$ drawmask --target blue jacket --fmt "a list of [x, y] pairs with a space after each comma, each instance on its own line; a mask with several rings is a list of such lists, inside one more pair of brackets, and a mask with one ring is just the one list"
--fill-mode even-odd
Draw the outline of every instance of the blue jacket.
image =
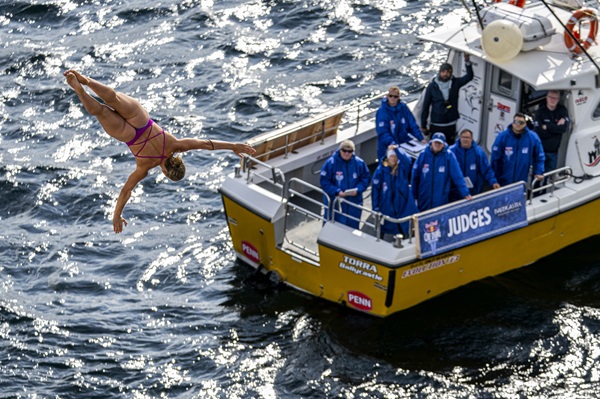
[[[472, 196], [483, 192], [483, 186], [486, 181], [491, 187], [498, 182], [489, 162], [486, 154], [482, 148], [473, 141], [472, 146], [467, 149], [462, 148], [459, 141], [448, 149], [455, 155], [461, 171], [464, 177], [469, 177], [474, 186], [468, 190]], [[450, 196], [451, 200], [461, 199], [459, 192], [453, 186]]]
[[459, 119], [458, 105], [459, 89], [472, 80], [474, 76], [473, 69], [470, 62], [466, 64], [466, 74], [462, 77], [458, 78], [453, 76], [451, 79], [452, 83], [450, 89], [448, 102], [446, 102], [438, 85], [435, 81], [435, 78], [430, 82], [425, 91], [422, 108], [421, 121], [421, 127], [427, 127], [427, 121], [431, 112], [431, 124], [446, 124], [451, 123]]
[[[353, 196], [343, 197], [347, 201], [362, 205], [363, 201], [363, 193], [368, 188], [371, 176], [368, 168], [365, 162], [359, 157], [353, 154], [349, 161], [345, 161], [341, 156], [338, 149], [323, 165], [320, 176], [320, 183], [321, 187], [326, 193], [330, 200], [329, 204], [330, 208], [327, 217], [329, 219], [332, 212], [331, 207], [337, 195], [342, 191], [352, 188], [357, 188], [358, 192], [357, 196]], [[354, 228], [358, 228], [358, 222], [338, 214], [335, 220]], [[344, 204], [342, 211], [356, 217], [360, 218], [361, 212], [359, 208]], [[326, 197], [323, 202], [327, 204]]]
[[462, 198], [466, 197], [469, 193], [455, 156], [445, 148], [435, 155], [431, 149], [431, 144], [425, 148], [414, 163], [412, 174], [412, 187], [413, 195], [417, 202], [418, 210], [423, 211], [437, 207], [449, 203], [449, 197], [451, 182], [456, 186]]
[[522, 134], [517, 136], [512, 130], [512, 125], [498, 135], [494, 143], [491, 155], [491, 165], [498, 181], [503, 186], [519, 181], [528, 182], [529, 167], [533, 167], [534, 175], [540, 175], [544, 173], [544, 166], [545, 156], [541, 142], [537, 134], [526, 127]]
[[[373, 210], [398, 219], [418, 212], [412, 193], [409, 187], [409, 179], [412, 163], [410, 158], [402, 149], [395, 149], [398, 159], [398, 163], [396, 175], [392, 175], [392, 169], [387, 163], [384, 157], [374, 173], [372, 183], [372, 204]], [[382, 225], [382, 233], [395, 234], [401, 233], [398, 224], [386, 222]], [[408, 233], [408, 223], [402, 223], [402, 231], [404, 234]]]
[[381, 160], [386, 154], [387, 149], [389, 145], [394, 144], [398, 145], [410, 141], [409, 133], [419, 140], [423, 140], [423, 136], [414, 116], [404, 102], [400, 102], [394, 107], [389, 105], [387, 97], [382, 98], [381, 105], [376, 114], [376, 128], [378, 139], [377, 157]]

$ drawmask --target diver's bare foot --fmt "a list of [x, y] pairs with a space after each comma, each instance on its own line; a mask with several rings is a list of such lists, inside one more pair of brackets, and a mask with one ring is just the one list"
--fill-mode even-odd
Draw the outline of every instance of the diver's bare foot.
[[68, 84], [73, 88], [76, 93], [80, 93], [84, 92], [84, 90], [79, 80], [78, 80], [76, 75], [71, 71], [68, 71], [64, 73], [65, 76]]
[[88, 85], [90, 80], [89, 79], [78, 72], [72, 69], [65, 72], [65, 76], [70, 73], [74, 74], [78, 81], [83, 85]]

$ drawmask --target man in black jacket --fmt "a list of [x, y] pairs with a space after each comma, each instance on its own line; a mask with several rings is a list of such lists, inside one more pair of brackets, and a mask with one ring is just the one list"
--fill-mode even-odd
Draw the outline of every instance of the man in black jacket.
[[546, 97], [546, 103], [541, 105], [534, 114], [534, 130], [540, 137], [546, 157], [545, 162], [545, 172], [555, 170], [557, 165], [558, 151], [560, 146], [562, 135], [568, 131], [570, 121], [566, 107], [559, 103], [560, 99], [560, 92], [555, 90], [548, 90]]
[[[466, 70], [466, 74], [459, 78], [452, 76], [452, 65], [448, 63], [442, 64], [436, 77], [430, 82], [425, 91], [421, 119], [421, 129], [424, 134], [430, 132], [440, 132], [444, 133], [447, 142], [450, 146], [455, 142], [456, 130], [456, 123], [460, 116], [458, 110], [458, 105], [459, 89], [465, 85], [473, 79], [474, 75], [469, 55], [464, 55]], [[431, 124], [427, 126], [429, 116]]]

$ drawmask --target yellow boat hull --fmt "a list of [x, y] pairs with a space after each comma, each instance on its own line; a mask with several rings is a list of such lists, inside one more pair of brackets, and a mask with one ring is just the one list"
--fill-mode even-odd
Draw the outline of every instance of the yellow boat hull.
[[519, 229], [467, 246], [429, 258], [400, 265], [382, 265], [364, 257], [357, 257], [350, 248], [343, 249], [343, 243], [336, 247], [319, 243], [319, 262], [313, 262], [282, 249], [276, 242], [275, 224], [223, 195], [223, 199], [234, 248], [240, 259], [256, 267], [261, 266], [267, 271], [275, 272], [286, 284], [313, 295], [378, 316], [387, 316], [469, 283], [528, 265], [565, 247], [594, 235], [600, 234], [600, 224], [589, 222], [590, 215], [600, 214], [600, 200], [596, 200]]

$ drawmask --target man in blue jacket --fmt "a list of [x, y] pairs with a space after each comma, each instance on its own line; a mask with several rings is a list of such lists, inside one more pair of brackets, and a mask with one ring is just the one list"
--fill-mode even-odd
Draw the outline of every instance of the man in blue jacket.
[[[390, 145], [386, 155], [381, 161], [374, 173], [372, 183], [372, 206], [373, 210], [396, 219], [411, 215], [418, 212], [413, 195], [409, 187], [409, 179], [412, 163], [410, 157], [401, 149], [396, 145]], [[386, 221], [382, 226], [381, 232], [382, 236], [386, 234], [396, 235], [400, 233], [407, 237], [409, 226], [407, 222], [400, 225]]]
[[455, 157], [453, 153], [447, 151], [444, 133], [438, 132], [433, 135], [430, 143], [420, 155], [415, 162], [413, 167], [411, 184], [414, 198], [416, 199], [418, 208], [421, 212], [430, 209], [449, 203], [449, 197], [451, 182], [455, 185], [462, 198], [471, 199], [468, 189]]
[[[459, 135], [459, 141], [450, 147], [449, 149], [455, 156], [468, 188], [471, 195], [476, 195], [482, 192], [485, 181], [495, 189], [500, 188], [494, 173], [489, 162], [486, 154], [482, 148], [477, 145], [473, 140], [473, 134], [471, 130], [467, 129], [463, 129]], [[452, 187], [450, 195], [451, 202], [462, 198], [456, 188]]]
[[[458, 110], [459, 89], [465, 85], [473, 79], [474, 75], [469, 55], [465, 53], [464, 57], [466, 69], [466, 74], [459, 78], [452, 76], [453, 70], [452, 65], [448, 63], [442, 64], [436, 77], [430, 82], [425, 91], [422, 108], [421, 121], [421, 126], [423, 133], [434, 132], [440, 132], [444, 133], [447, 143], [454, 144], [456, 132], [456, 124], [460, 116]], [[430, 117], [431, 127], [427, 125], [429, 116]]]
[[[340, 197], [346, 200], [359, 205], [363, 205], [363, 193], [368, 188], [371, 176], [368, 168], [365, 162], [360, 158], [354, 154], [355, 146], [351, 140], [346, 140], [341, 142], [339, 148], [322, 166], [320, 177], [320, 184], [322, 189], [326, 192], [329, 202], [324, 198], [325, 205], [330, 205], [326, 217], [329, 220], [332, 213], [333, 203], [336, 197]], [[361, 214], [361, 209], [344, 203], [341, 208], [343, 213], [354, 217], [359, 220], [355, 220], [340, 214], [336, 214], [335, 220], [356, 229], [359, 227], [359, 221]]]
[[377, 159], [380, 160], [386, 155], [387, 148], [391, 145], [399, 145], [407, 142], [411, 140], [410, 134], [416, 139], [425, 142], [424, 138], [414, 116], [405, 103], [400, 100], [400, 91], [398, 87], [394, 86], [389, 88], [388, 93], [382, 100], [381, 105], [376, 114], [376, 129], [378, 137]]
[[524, 114], [519, 112], [514, 116], [512, 124], [504, 131], [497, 136], [492, 149], [491, 158], [491, 166], [499, 183], [503, 186], [520, 181], [528, 182], [529, 170], [531, 166], [536, 180], [543, 180], [545, 156], [541, 141], [536, 133], [527, 128]]

